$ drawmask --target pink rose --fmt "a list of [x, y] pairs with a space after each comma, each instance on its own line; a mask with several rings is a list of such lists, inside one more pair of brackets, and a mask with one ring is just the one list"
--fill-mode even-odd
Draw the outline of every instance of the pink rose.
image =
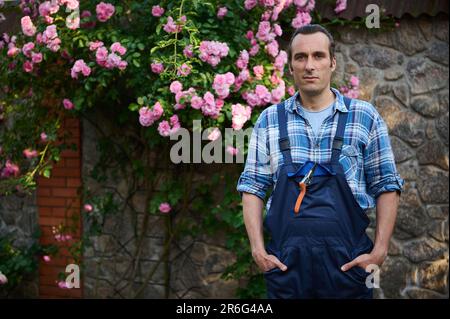
[[261, 80], [264, 73], [264, 67], [261, 65], [256, 65], [258, 66], [254, 66], [253, 69], [256, 79]]
[[200, 52], [199, 58], [204, 62], [206, 62], [214, 67], [220, 62], [223, 57], [227, 56], [229, 52], [229, 48], [227, 44], [216, 41], [202, 41], [199, 48]]
[[217, 140], [219, 137], [220, 139], [221, 133], [220, 129], [216, 127], [217, 128], [215, 128], [209, 133], [207, 138], [209, 139], [207, 140], [213, 141]]
[[44, 132], [43, 131], [40, 135], [40, 138], [42, 142], [46, 142], [48, 137], [46, 133]]
[[287, 91], [290, 96], [293, 96], [295, 93], [296, 92], [294, 87], [293, 86], [289, 86], [287, 90]]
[[45, 262], [50, 262], [51, 260], [50, 256], [46, 255], [42, 257]]
[[163, 8], [158, 5], [152, 7], [152, 15], [156, 17], [159, 17], [163, 15], [165, 11], [164, 8]]
[[43, 57], [42, 53], [36, 53], [32, 52], [31, 54], [32, 60], [33, 63], [38, 64], [36, 63], [41, 63], [43, 58]]
[[73, 103], [68, 99], [67, 98], [63, 100], [63, 104], [65, 109], [68, 110], [72, 110], [74, 107]]
[[176, 33], [181, 31], [180, 27], [182, 26], [177, 26], [177, 25], [171, 16], [169, 16], [166, 24], [164, 25], [163, 30], [167, 32], [168, 33]]
[[268, 103], [269, 103], [271, 99], [271, 95], [267, 88], [263, 85], [257, 85], [255, 89], [255, 93], [261, 101], [261, 102]]
[[278, 42], [274, 40], [275, 41], [272, 41], [268, 44], [265, 47], [265, 48], [269, 55], [273, 56], [271, 57], [275, 57], [277, 56], [279, 51], [279, 47]]
[[66, 289], [68, 288], [66, 282], [64, 281], [59, 281], [58, 283], [58, 287], [62, 289]]
[[282, 28], [279, 26], [281, 25], [275, 24], [273, 26], [274, 33], [278, 36], [281, 36], [282, 34]]
[[181, 91], [182, 89], [182, 84], [178, 81], [173, 81], [170, 86], [170, 91], [175, 94]]
[[279, 54], [278, 55], [275, 59], [274, 66], [275, 69], [279, 71], [283, 71], [284, 67], [287, 62], [287, 54], [284, 50], [280, 50]]
[[160, 212], [165, 213], [169, 213], [171, 211], [171, 207], [169, 203], [165, 202], [159, 205], [159, 208]]
[[302, 11], [298, 11], [296, 16], [293, 20], [291, 24], [294, 28], [299, 28], [310, 23], [312, 19], [309, 13], [307, 12]]
[[294, 0], [294, 3], [297, 7], [297, 9], [305, 12], [309, 12], [313, 10], [315, 6], [315, 0]]
[[33, 24], [30, 17], [29, 16], [25, 16], [21, 18], [21, 22], [22, 32], [27, 36], [33, 36], [36, 32], [36, 28]]
[[25, 44], [24, 45], [22, 48], [22, 52], [26, 57], [30, 58], [31, 56], [32, 50], [34, 49], [35, 45], [33, 42], [29, 42]]
[[109, 69], [116, 67], [118, 67], [121, 60], [120, 56], [119, 56], [114, 53], [110, 53], [107, 58], [106, 62], [105, 67]]
[[241, 70], [246, 68], [248, 64], [249, 60], [249, 54], [246, 50], [242, 50], [240, 53], [238, 60], [236, 62], [236, 66]]
[[9, 48], [7, 52], [7, 56], [12, 57], [13, 57], [20, 53], [21, 51], [20, 49], [14, 46], [13, 46]]
[[0, 285], [4, 285], [8, 283], [8, 280], [6, 276], [1, 272], [0, 273]]
[[151, 64], [151, 68], [152, 72], [157, 73], [155, 74], [159, 74], [163, 72], [164, 70], [164, 65], [161, 63], [160, 63], [155, 62]]
[[271, 32], [271, 26], [270, 22], [266, 21], [261, 21], [258, 28], [258, 33], [257, 31], [256, 37], [260, 40], [264, 42], [269, 42], [275, 39], [275, 33]]
[[38, 156], [38, 152], [36, 150], [32, 150], [28, 148], [23, 151], [23, 155], [28, 159], [34, 158]]
[[146, 127], [152, 125], [154, 121], [153, 122], [153, 117], [151, 111], [148, 107], [141, 107], [139, 111], [139, 121], [142, 126]]
[[191, 104], [192, 108], [197, 109], [201, 109], [201, 108], [203, 104], [203, 99], [201, 97], [197, 96], [193, 96], [191, 99]]
[[32, 62], [27, 60], [27, 61], [24, 62], [23, 67], [24, 71], [28, 73], [32, 72], [33, 70], [33, 64]]
[[101, 47], [97, 49], [96, 54], [96, 61], [99, 65], [104, 66], [106, 65], [106, 63], [108, 56], [108, 50], [105, 48], [107, 47]]
[[2, 171], [1, 172], [0, 177], [3, 178], [7, 178], [11, 176], [17, 177], [19, 174], [20, 169], [19, 169], [18, 165], [17, 165], [13, 163], [9, 160], [7, 160]]
[[179, 121], [178, 115], [174, 114], [176, 115], [171, 116], [169, 120], [172, 127], [169, 134], [176, 133], [181, 126], [180, 122]]
[[346, 10], [347, 6], [347, 0], [337, 0], [336, 2], [336, 6], [334, 10], [336, 14], [338, 14], [343, 11]]
[[359, 81], [358, 77], [352, 75], [350, 78], [350, 84], [354, 87], [358, 87], [359, 85]]
[[93, 42], [89, 42], [89, 50], [91, 51], [95, 51], [99, 48], [104, 46], [104, 43], [101, 41], [97, 41], [99, 40]]
[[188, 58], [192, 58], [193, 56], [193, 49], [192, 45], [190, 45], [186, 46], [183, 50], [183, 54]]
[[239, 153], [238, 149], [231, 146], [227, 146], [226, 149], [227, 152], [233, 156], [235, 156]]
[[117, 66], [120, 70], [125, 70], [128, 64], [127, 61], [123, 61], [123, 60], [119, 62]]
[[221, 7], [218, 9], [217, 16], [220, 19], [222, 19], [227, 15], [228, 11], [227, 7]]
[[250, 10], [256, 6], [257, 4], [257, 0], [245, 0], [244, 5], [244, 6], [246, 10]]
[[232, 110], [232, 128], [235, 130], [240, 130], [249, 119], [250, 119], [251, 115], [251, 109], [249, 106], [245, 106], [238, 103], [239, 104], [234, 104], [231, 106]]
[[158, 131], [161, 136], [166, 137], [170, 135], [170, 125], [168, 121], [164, 120], [165, 121], [161, 121], [158, 126]]
[[115, 52], [119, 53], [119, 55], [124, 55], [126, 52], [128, 50], [119, 43], [120, 42], [116, 42], [112, 44], [110, 48], [112, 53], [116, 53]]
[[283, 81], [281, 84], [271, 91], [272, 100], [271, 102], [272, 104], [276, 104], [280, 103], [285, 94], [285, 86]]
[[150, 126], [161, 117], [164, 111], [160, 103], [156, 102], [152, 109], [151, 109], [147, 107], [142, 107], [139, 111], [139, 121], [142, 126]]
[[180, 76], [185, 76], [189, 75], [191, 71], [191, 67], [189, 66], [185, 63], [183, 63], [182, 66], [177, 69], [177, 75]]
[[102, 2], [96, 5], [96, 12], [98, 20], [101, 22], [105, 22], [109, 19], [110, 19], [113, 14], [115, 13], [115, 8], [113, 4], [107, 3]]
[[78, 8], [79, 6], [79, 1], [75, 0], [61, 0], [62, 4], [64, 4], [65, 2], [66, 7], [71, 10], [74, 10]]
[[252, 46], [249, 52], [250, 57], [251, 56], [255, 56], [259, 51], [259, 45], [257, 44], [253, 46]]
[[93, 210], [93, 206], [90, 204], [85, 204], [83, 207], [84, 211], [89, 213], [90, 212], [94, 211]]
[[66, 17], [66, 25], [69, 29], [74, 30], [80, 28], [80, 18], [77, 16], [72, 16], [70, 15]]

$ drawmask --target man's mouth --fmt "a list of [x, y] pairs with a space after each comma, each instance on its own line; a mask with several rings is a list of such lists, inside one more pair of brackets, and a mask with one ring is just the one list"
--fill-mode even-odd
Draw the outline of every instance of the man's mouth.
[[304, 77], [302, 78], [306, 81], [314, 81], [318, 79], [317, 77]]

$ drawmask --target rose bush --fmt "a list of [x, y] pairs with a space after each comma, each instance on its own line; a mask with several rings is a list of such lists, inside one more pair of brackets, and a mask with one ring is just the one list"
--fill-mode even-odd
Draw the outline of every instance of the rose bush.
[[[251, 126], [265, 107], [279, 102], [295, 92], [292, 82], [286, 75], [287, 55], [279, 41], [297, 27], [321, 19], [314, 11], [315, 0], [264, 0], [226, 1], [218, 0], [162, 1], [158, 2], [113, 0], [97, 1], [59, 0], [44, 1], [22, 0], [20, 4], [23, 16], [20, 21], [21, 33], [14, 35], [3, 34], [0, 41], [0, 119], [2, 125], [0, 139], [0, 192], [4, 194], [33, 188], [36, 175], [50, 176], [52, 163], [59, 160], [61, 150], [70, 146], [61, 142], [60, 121], [63, 116], [83, 116], [92, 108], [114, 110], [114, 121], [120, 126], [133, 126], [137, 128], [137, 134], [125, 130], [123, 136], [138, 142], [147, 150], [132, 160], [134, 173], [148, 180], [155, 180], [147, 158], [148, 151], [165, 148], [168, 136], [183, 127], [192, 131], [192, 120], [202, 120], [202, 127], [213, 128], [210, 139], [215, 140], [226, 127], [238, 130]], [[184, 199], [185, 192], [169, 182], [170, 196], [162, 192], [149, 195], [147, 211], [154, 214], [161, 213], [169, 218], [184, 210], [190, 205], [212, 213], [204, 218], [206, 226], [212, 228], [209, 218], [221, 216], [221, 227], [231, 227], [229, 247], [238, 254], [238, 262], [228, 270], [228, 278], [255, 277], [248, 249], [244, 248], [245, 234], [237, 195], [231, 191], [225, 194], [224, 205], [216, 205], [206, 200], [201, 204], [192, 203]], [[102, 201], [93, 197], [83, 211], [98, 235], [100, 224], [97, 219], [102, 209], [93, 205]], [[241, 146], [224, 145], [224, 150], [234, 155], [246, 149]], [[346, 1], [337, 0], [336, 13], [345, 10]], [[358, 83], [352, 78], [352, 86], [345, 88], [354, 96]], [[197, 189], [202, 195], [198, 198], [205, 198], [207, 190]], [[230, 180], [228, 189], [234, 189], [235, 180]], [[252, 296], [261, 292], [246, 292]], [[208, 204], [215, 209], [207, 209]]]

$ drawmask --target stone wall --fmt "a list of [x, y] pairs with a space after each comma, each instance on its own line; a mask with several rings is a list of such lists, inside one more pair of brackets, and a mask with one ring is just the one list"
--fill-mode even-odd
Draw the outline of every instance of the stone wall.
[[[10, 234], [12, 234], [14, 239], [13, 246], [20, 248], [26, 248], [31, 246], [35, 240], [32, 235], [38, 230], [38, 219], [36, 199], [36, 195], [34, 192], [31, 196], [19, 195], [12, 195], [5, 197], [0, 197], [0, 238]], [[36, 275], [35, 277], [25, 278], [21, 285], [15, 289], [11, 297], [22, 298], [34, 298], [38, 297], [39, 291], [39, 287], [38, 276]]]
[[[165, 217], [145, 214], [148, 199], [144, 188], [136, 189], [131, 174], [127, 174], [128, 166], [123, 173], [119, 168], [109, 169], [106, 183], [98, 184], [91, 175], [100, 156], [98, 143], [102, 136], [112, 134], [116, 128], [109, 127], [106, 121], [99, 120], [108, 115], [100, 111], [88, 115], [88, 120], [83, 120], [83, 184], [92, 194], [99, 195], [111, 192], [115, 201], [120, 205], [117, 213], [106, 214], [103, 224], [104, 233], [100, 236], [92, 237], [92, 245], [84, 253], [84, 290], [86, 298], [134, 298], [142, 287], [140, 298], [232, 298], [238, 282], [221, 280], [220, 277], [227, 266], [234, 262], [234, 255], [225, 249], [225, 242], [223, 234], [215, 234], [214, 238], [201, 236], [194, 239], [188, 236], [172, 242], [167, 265], [157, 262], [163, 257], [165, 232]], [[208, 174], [195, 174], [194, 183], [200, 183], [207, 178]], [[170, 278], [165, 278], [165, 268], [170, 274]], [[138, 237], [145, 232], [141, 243]], [[84, 229], [89, 230], [89, 225], [85, 224]], [[154, 268], [154, 274], [148, 279]], [[128, 131], [125, 127], [121, 131]], [[140, 244], [142, 249], [137, 250]], [[147, 215], [148, 221], [144, 222]]]

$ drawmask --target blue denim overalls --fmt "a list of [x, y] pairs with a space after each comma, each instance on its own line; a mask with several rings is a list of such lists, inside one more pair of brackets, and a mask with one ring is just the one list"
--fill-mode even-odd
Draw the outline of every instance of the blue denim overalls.
[[[293, 212], [300, 192], [299, 182], [314, 167], [314, 162], [292, 163], [284, 102], [278, 105], [279, 143], [284, 161], [280, 168], [279, 175], [272, 197], [272, 202], [268, 213], [264, 221], [264, 226], [271, 236], [271, 240], [267, 246], [267, 252], [276, 256], [289, 268], [283, 272], [277, 267], [264, 273], [269, 298], [372, 298], [372, 288], [368, 288], [365, 283], [367, 274], [364, 269], [356, 266], [345, 272], [341, 271], [340, 267], [360, 255], [372, 251], [373, 243], [365, 233], [370, 220], [355, 199], [347, 182], [344, 171], [339, 161], [348, 113], [339, 112], [338, 127], [333, 141], [331, 161], [327, 163], [317, 163], [311, 182], [307, 188], [298, 213]], [[349, 110], [350, 99], [344, 97], [344, 102]]]

